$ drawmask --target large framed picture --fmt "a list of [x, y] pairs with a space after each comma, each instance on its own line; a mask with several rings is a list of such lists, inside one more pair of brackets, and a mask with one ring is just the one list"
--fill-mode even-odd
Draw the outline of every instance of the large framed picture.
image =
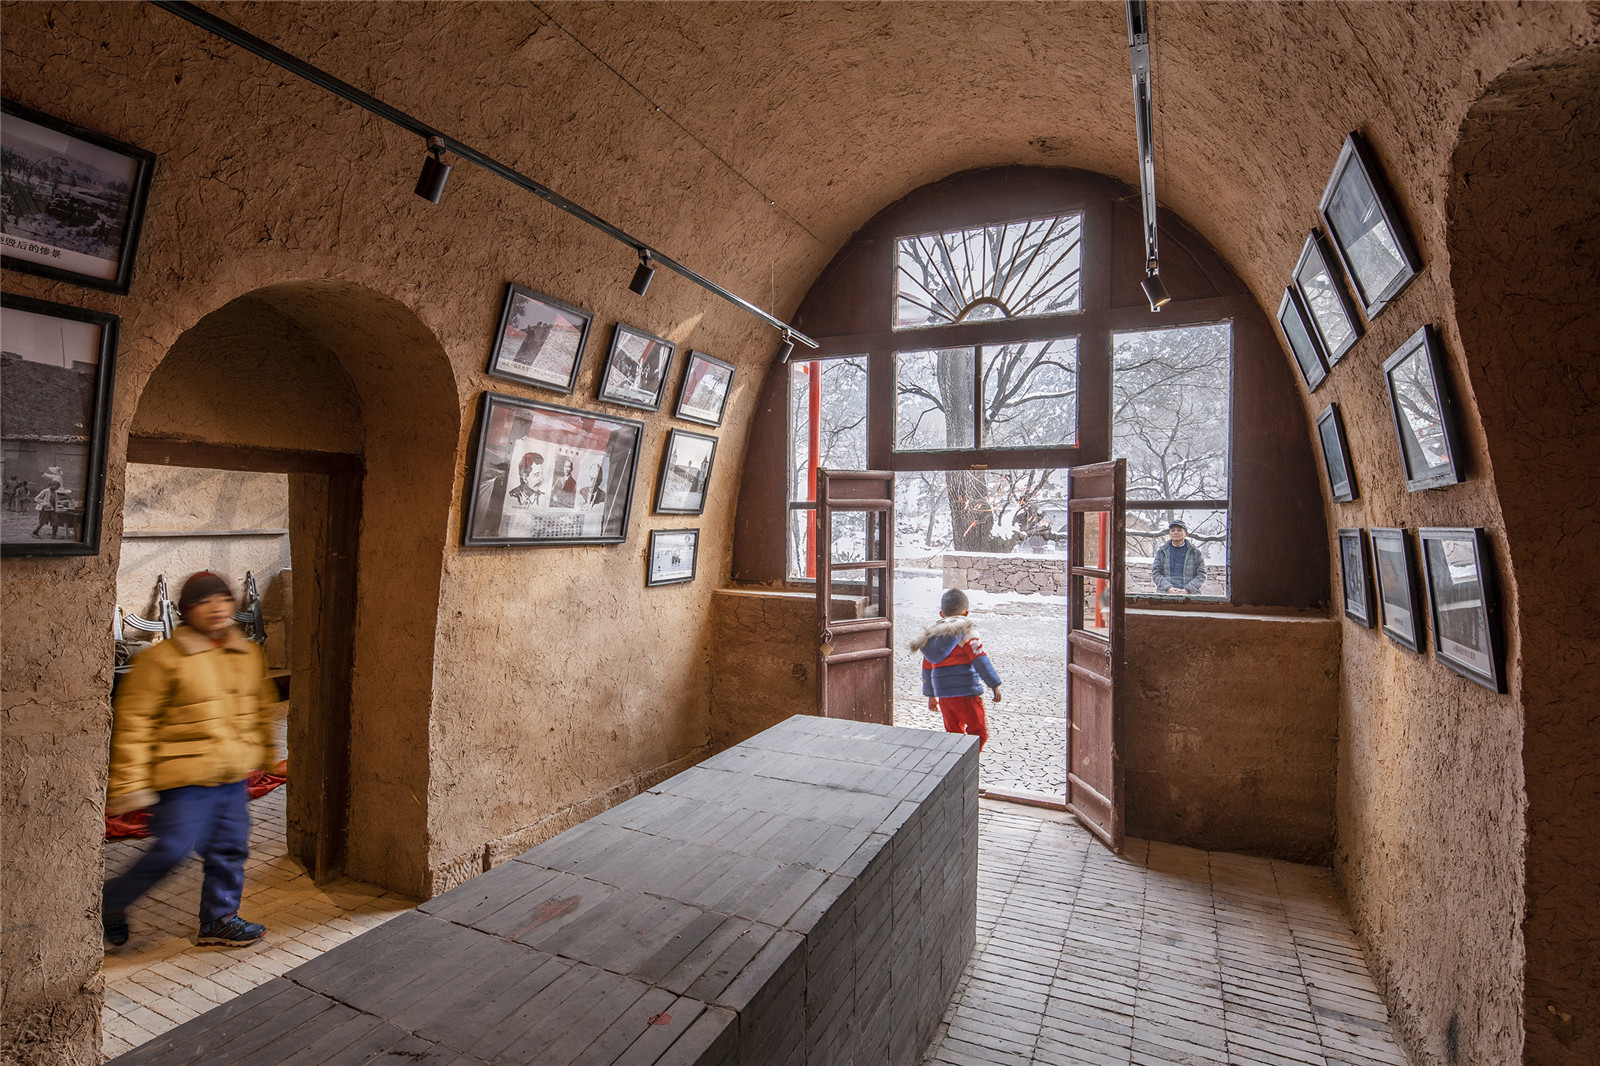
[[637, 421], [551, 405], [487, 391], [483, 394], [479, 418], [478, 441], [468, 489], [463, 543], [467, 545], [544, 545], [621, 543], [626, 538], [643, 425]]
[[1422, 618], [1417, 610], [1417, 585], [1415, 556], [1411, 541], [1402, 528], [1373, 528], [1370, 533], [1377, 583], [1377, 597], [1382, 631], [1394, 642], [1412, 651], [1421, 651]]
[[683, 530], [652, 530], [649, 537], [646, 585], [653, 586], [691, 582], [695, 579], [699, 529]]
[[691, 350], [681, 389], [675, 417], [715, 427], [721, 425], [735, 370], [733, 365], [695, 350]]
[[1316, 334], [1297, 292], [1293, 287], [1286, 289], [1277, 311], [1277, 319], [1308, 389], [1314, 391], [1328, 376], [1328, 367], [1322, 351], [1320, 338]]
[[1357, 528], [1338, 530], [1345, 616], [1367, 628], [1375, 626], [1377, 614], [1371, 578], [1371, 560], [1366, 530]]
[[1394, 203], [1363, 139], [1354, 131], [1347, 138], [1319, 204], [1319, 211], [1331, 237], [1331, 241], [1350, 278], [1369, 321], [1377, 316], [1419, 272], [1422, 265]]
[[1460, 482], [1462, 477], [1453, 405], [1446, 378], [1442, 351], [1435, 330], [1425, 326], [1412, 335], [1383, 365], [1407, 488], [1411, 492]]
[[129, 292], [137, 243], [156, 158], [155, 154], [5, 99], [0, 104], [5, 119], [0, 125], [0, 264], [16, 270], [122, 294]]
[[665, 514], [699, 515], [703, 512], [717, 444], [716, 437], [672, 428], [665, 448], [655, 502], [655, 512]]
[[651, 411], [660, 410], [668, 372], [675, 350], [674, 343], [618, 323], [602, 375], [598, 398], [605, 401]]
[[1338, 362], [1361, 335], [1361, 328], [1320, 235], [1314, 228], [1307, 238], [1293, 274], [1294, 286], [1303, 303], [1330, 367]]
[[569, 394], [574, 391], [583, 351], [593, 317], [591, 313], [515, 284], [509, 283], [487, 371], [493, 376]]
[[0, 513], [0, 553], [9, 556], [98, 555], [103, 491], [119, 321], [116, 315], [0, 293], [0, 438], [4, 509]]
[[1435, 657], [1450, 669], [1498, 693], [1506, 692], [1500, 613], [1489, 538], [1482, 528], [1423, 528], [1419, 530], [1428, 597], [1433, 620], [1433, 645]]
[[1358, 496], [1356, 482], [1341, 414], [1337, 403], [1330, 403], [1316, 419], [1317, 430], [1333, 502], [1351, 502]]

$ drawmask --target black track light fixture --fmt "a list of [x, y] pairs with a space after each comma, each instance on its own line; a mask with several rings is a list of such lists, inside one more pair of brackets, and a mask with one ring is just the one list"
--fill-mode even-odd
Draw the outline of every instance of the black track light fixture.
[[1171, 297], [1159, 275], [1157, 261], [1153, 259], [1147, 263], [1147, 277], [1140, 283], [1149, 301], [1151, 312], [1158, 312], [1171, 301]]
[[655, 267], [648, 249], [642, 247], [639, 251], [639, 263], [629, 284], [629, 289], [638, 296], [645, 296], [655, 274]]
[[445, 146], [440, 137], [432, 136], [427, 139], [427, 154], [414, 191], [419, 196], [435, 204], [439, 203], [452, 168], [443, 161]]
[[791, 356], [795, 346], [794, 338], [789, 330], [784, 330], [776, 354], [776, 361], [780, 364], [786, 364]]

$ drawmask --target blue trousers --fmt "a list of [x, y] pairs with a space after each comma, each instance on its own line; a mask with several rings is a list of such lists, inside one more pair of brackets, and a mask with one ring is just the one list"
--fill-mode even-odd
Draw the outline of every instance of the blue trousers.
[[250, 827], [247, 785], [244, 781], [215, 786], [188, 786], [162, 791], [153, 812], [149, 830], [156, 841], [127, 872], [105, 883], [102, 903], [106, 912], [123, 912], [193, 852], [202, 857], [204, 873], [199, 918], [203, 924], [238, 912], [242, 893]]

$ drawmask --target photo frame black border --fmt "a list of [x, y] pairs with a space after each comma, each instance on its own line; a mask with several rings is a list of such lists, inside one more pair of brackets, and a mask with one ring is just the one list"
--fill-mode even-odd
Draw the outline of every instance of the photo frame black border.
[[[656, 587], [692, 583], [696, 580], [698, 571], [698, 549], [701, 530], [697, 527], [690, 529], [651, 529], [646, 554], [646, 587]], [[655, 577], [653, 571], [656, 544], [658, 536], [672, 534], [693, 534], [693, 556], [691, 561], [689, 577], [661, 579]]]
[[[490, 377], [534, 388], [542, 389], [570, 396], [575, 390], [594, 316], [592, 312], [514, 283], [507, 283], [507, 289], [492, 343], [487, 372]], [[514, 299], [518, 295], [582, 318], [583, 324], [569, 380], [564, 387], [514, 374], [497, 368], [500, 353]]]
[[[1375, 628], [1377, 615], [1377, 606], [1374, 598], [1375, 587], [1372, 575], [1372, 556], [1366, 529], [1359, 528], [1337, 530], [1341, 569], [1341, 592], [1344, 598], [1344, 615], [1367, 629]], [[1352, 609], [1348, 595], [1349, 574], [1345, 571], [1343, 546], [1346, 540], [1354, 540], [1358, 543], [1362, 570], [1360, 578], [1365, 606], [1364, 612], [1358, 612]]]
[[[727, 405], [732, 394], [732, 385], [737, 369], [734, 365], [695, 349], [691, 349], [687, 360], [673, 417], [702, 425], [713, 427], [720, 427], [725, 416]], [[690, 377], [697, 360], [706, 362], [728, 370], [728, 382], [717, 417], [714, 421], [684, 413]]]
[[[1413, 652], [1421, 653], [1423, 638], [1423, 612], [1419, 612], [1420, 591], [1417, 569], [1417, 555], [1412, 539], [1403, 528], [1387, 528], [1373, 527], [1370, 532], [1375, 594], [1379, 620], [1383, 632], [1396, 644]], [[1414, 632], [1411, 638], [1391, 627], [1385, 605], [1382, 569], [1379, 564], [1380, 542], [1398, 543], [1402, 552], [1406, 576], [1405, 590], [1409, 600]]]
[[[1329, 368], [1322, 347], [1320, 335], [1313, 324], [1306, 319], [1308, 315], [1295, 288], [1291, 286], [1285, 288], [1277, 313], [1277, 321], [1282, 335], [1309, 391], [1314, 392], [1328, 378]], [[1308, 355], [1316, 373], [1315, 380], [1307, 373], [1306, 364], [1300, 346], [1296, 344], [1286, 322], [1287, 315], [1293, 315], [1310, 344]]]
[[128, 213], [115, 278], [104, 279], [20, 258], [0, 252], [0, 267], [121, 295], [128, 294], [157, 157], [154, 153], [87, 128], [66, 121], [6, 98], [0, 98], [0, 114], [11, 115], [130, 158], [138, 164], [130, 197]]
[[[1318, 206], [1318, 212], [1328, 232], [1329, 240], [1369, 322], [1375, 319], [1420, 273], [1422, 264], [1415, 246], [1368, 146], [1359, 131], [1353, 131], [1346, 138]], [[1405, 272], [1393, 280], [1369, 300], [1328, 213], [1328, 209], [1344, 177], [1353, 170], [1367, 185], [1394, 238]]]
[[[1364, 334], [1364, 328], [1345, 287], [1337, 261], [1329, 253], [1328, 243], [1317, 229], [1313, 228], [1307, 238], [1291, 275], [1291, 284], [1300, 300], [1304, 320], [1321, 346], [1321, 350], [1330, 369], [1349, 352]], [[1329, 277], [1341, 310], [1350, 326], [1351, 334], [1348, 340], [1336, 350], [1328, 342], [1311, 308], [1310, 300], [1300, 282], [1300, 273], [1312, 256], [1316, 257]]]
[[[1415, 331], [1382, 365], [1400, 457], [1401, 466], [1408, 491], [1412, 492], [1461, 483], [1464, 479], [1464, 467], [1454, 409], [1453, 393], [1448, 384], [1442, 346], [1436, 330], [1430, 325]], [[1405, 429], [1393, 382], [1392, 371], [1410, 356], [1419, 346], [1424, 349], [1442, 424], [1442, 430], [1450, 457], [1449, 468], [1436, 474], [1416, 476], [1412, 470], [1405, 445]]]
[[[675, 428], [669, 431], [663, 450], [653, 506], [654, 514], [702, 516], [709, 497], [710, 481], [715, 468], [715, 458], [719, 441], [716, 436]], [[695, 509], [662, 507], [662, 497], [664, 493], [666, 476], [675, 443], [681, 437], [708, 440], [713, 445], [708, 459], [706, 488], [702, 495], [700, 507]]]
[[[480, 399], [473, 451], [473, 462], [469, 469], [462, 513], [462, 545], [468, 547], [537, 547], [617, 544], [626, 542], [631, 521], [633, 500], [645, 430], [644, 423], [637, 420], [588, 410], [565, 407], [507, 394], [485, 391]], [[481, 474], [486, 453], [490, 410], [496, 403], [551, 412], [572, 417], [609, 423], [634, 428], [635, 436], [629, 459], [631, 469], [626, 476], [627, 494], [623, 509], [620, 534], [615, 536], [560, 538], [484, 537], [472, 533], [472, 522], [477, 509]]]
[[0, 292], [0, 307], [98, 325], [101, 329], [99, 358], [94, 393], [92, 421], [88, 435], [88, 454], [83, 517], [78, 542], [0, 543], [0, 557], [24, 557], [98, 556], [100, 552], [101, 530], [109, 435], [109, 417], [113, 400], [120, 315]]
[[[1425, 581], [1433, 631], [1432, 642], [1434, 657], [1452, 671], [1502, 695], [1507, 691], [1504, 662], [1504, 638], [1491, 540], [1484, 528], [1458, 527], [1423, 527], [1418, 530], [1421, 566]], [[1492, 668], [1486, 673], [1453, 657], [1443, 649], [1436, 591], [1427, 555], [1429, 542], [1470, 539], [1474, 548], [1474, 562], [1482, 594], [1480, 614], [1489, 643], [1487, 651]]]
[[[615, 323], [612, 339], [605, 362], [601, 370], [597, 391], [597, 399], [603, 402], [654, 412], [659, 411], [663, 402], [677, 346], [674, 342], [620, 322]], [[606, 390], [609, 377], [624, 332], [667, 345], [669, 354], [662, 370], [661, 379], [653, 403], [647, 404], [606, 394]]]
[[[1340, 503], [1353, 502], [1359, 495], [1359, 490], [1339, 405], [1333, 401], [1318, 416], [1315, 422], [1319, 450], [1323, 460], [1325, 476], [1329, 484], [1332, 501]], [[1342, 494], [1333, 481], [1327, 448], [1327, 443], [1322, 434], [1323, 425], [1331, 421], [1341, 460], [1346, 472], [1347, 488]]]

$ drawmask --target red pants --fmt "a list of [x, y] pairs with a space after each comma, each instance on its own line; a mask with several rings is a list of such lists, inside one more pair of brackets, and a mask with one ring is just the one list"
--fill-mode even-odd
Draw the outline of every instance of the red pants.
[[988, 734], [983, 696], [945, 697], [937, 698], [947, 732], [975, 736], [980, 740], [980, 750], [986, 742]]

